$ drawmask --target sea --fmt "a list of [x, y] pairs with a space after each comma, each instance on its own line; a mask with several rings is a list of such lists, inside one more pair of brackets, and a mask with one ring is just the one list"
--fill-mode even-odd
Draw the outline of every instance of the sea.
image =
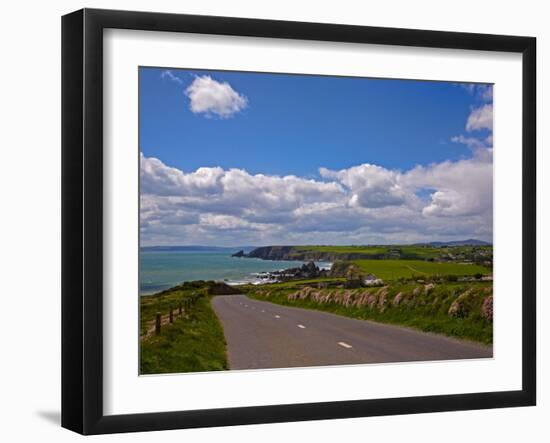
[[[200, 247], [194, 248], [188, 247], [182, 248], [169, 247], [165, 248], [140, 248], [140, 270], [139, 274], [140, 286], [140, 295], [149, 295], [174, 286], [186, 281], [201, 280], [211, 280], [224, 281], [230, 285], [250, 283], [259, 284], [266, 282], [258, 274], [301, 266], [304, 261], [276, 261], [253, 258], [244, 258], [232, 257], [231, 255], [240, 249], [236, 248], [232, 249]], [[331, 262], [315, 262], [322, 269], [330, 269]]]

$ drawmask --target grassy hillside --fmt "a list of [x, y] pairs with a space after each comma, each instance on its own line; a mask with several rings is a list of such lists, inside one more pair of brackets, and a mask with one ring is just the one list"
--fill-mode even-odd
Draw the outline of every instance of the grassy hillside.
[[296, 251], [304, 252], [309, 251], [342, 254], [389, 255], [400, 255], [406, 257], [414, 257], [420, 259], [426, 259], [435, 258], [449, 254], [458, 255], [471, 255], [476, 253], [487, 254], [492, 254], [492, 246], [457, 246], [447, 247], [423, 245], [388, 245], [366, 246], [357, 246], [353, 245], [345, 246], [313, 245], [309, 246], [302, 245], [294, 247]]
[[472, 340], [491, 345], [493, 338], [492, 315], [492, 282], [482, 282], [455, 283], [449, 282], [422, 284], [413, 281], [403, 282], [396, 282], [387, 286], [355, 289], [329, 288], [319, 288], [313, 283], [307, 284], [298, 281], [262, 286], [250, 286], [245, 289], [250, 297], [285, 305], [321, 310], [360, 319], [367, 319], [406, 326], [429, 332], [439, 333], [454, 337]]
[[[206, 282], [191, 282], [168, 290], [156, 295], [141, 297], [140, 304], [140, 374], [147, 374], [197, 372], [228, 369], [226, 346], [223, 329], [211, 306], [212, 291], [210, 285]], [[157, 311], [163, 316], [163, 323], [159, 336], [153, 333]], [[174, 314], [173, 323], [168, 323], [167, 318], [171, 306]], [[189, 307], [182, 315], [178, 315], [180, 303]]]
[[342, 254], [353, 254], [358, 253], [371, 255], [382, 254], [386, 252], [388, 248], [381, 246], [352, 246], [354, 245], [346, 246], [318, 246], [314, 245], [312, 246], [296, 246], [295, 249], [299, 251], [313, 251], [333, 253]]
[[421, 260], [450, 262], [474, 262], [486, 264], [492, 262], [492, 246], [488, 245], [439, 246], [423, 245], [345, 245], [341, 246], [327, 245], [300, 245], [296, 246], [264, 246], [256, 248], [248, 254], [248, 256], [270, 260], [323, 260], [334, 261], [338, 260], [379, 259]]

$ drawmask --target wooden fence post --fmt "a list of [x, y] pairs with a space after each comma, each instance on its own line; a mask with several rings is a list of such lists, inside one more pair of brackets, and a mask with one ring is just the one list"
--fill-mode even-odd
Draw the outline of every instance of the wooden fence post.
[[174, 307], [170, 306], [169, 311], [169, 322], [172, 323], [173, 323], [173, 308]]
[[182, 304], [180, 300], [178, 309], [178, 313], [181, 317], [182, 313]]
[[161, 328], [161, 315], [158, 311], [156, 314], [155, 329], [155, 334], [158, 335], [160, 334]]

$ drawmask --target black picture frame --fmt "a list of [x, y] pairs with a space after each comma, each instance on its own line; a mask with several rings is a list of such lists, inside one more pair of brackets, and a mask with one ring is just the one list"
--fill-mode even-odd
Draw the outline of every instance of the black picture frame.
[[[173, 14], [83, 9], [64, 16], [62, 20], [62, 426], [82, 434], [95, 434], [340, 418], [525, 406], [536, 405], [536, 38], [525, 37], [371, 27]], [[523, 75], [522, 144], [523, 197], [522, 364], [522, 390], [510, 391], [314, 403], [118, 415], [103, 415], [103, 301], [102, 297], [103, 241], [103, 184], [103, 31], [109, 28], [308, 40], [506, 52], [522, 54]]]

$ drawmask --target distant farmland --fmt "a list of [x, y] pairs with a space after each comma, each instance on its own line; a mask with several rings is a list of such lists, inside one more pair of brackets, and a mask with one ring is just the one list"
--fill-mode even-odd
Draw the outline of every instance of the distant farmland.
[[299, 251], [315, 251], [332, 253], [343, 254], [355, 254], [359, 253], [364, 254], [382, 254], [387, 252], [389, 248], [385, 246], [355, 246], [351, 245], [343, 246], [323, 246], [312, 245], [308, 246], [295, 246], [294, 248]]
[[466, 276], [478, 274], [486, 275], [490, 273], [490, 270], [482, 266], [471, 264], [449, 263], [441, 263], [418, 260], [354, 260], [353, 262], [357, 264], [363, 272], [374, 275], [385, 280], [394, 280], [400, 278], [410, 278], [414, 276], [429, 275], [449, 275]]
[[308, 261], [367, 260], [378, 259], [425, 260], [443, 262], [470, 262], [479, 263], [492, 261], [492, 245], [435, 246], [427, 245], [369, 245], [365, 246], [355, 245], [313, 245], [283, 246], [274, 245], [257, 247], [247, 254], [240, 250], [239, 257], [249, 257], [270, 260], [301, 260]]
[[[358, 246], [349, 245], [347, 246], [328, 246], [315, 245], [311, 246], [294, 246], [295, 250], [300, 252], [311, 251], [336, 254], [361, 254], [367, 256], [374, 256], [395, 253], [401, 255], [405, 255], [412, 259], [423, 259], [434, 258], [443, 252], [448, 252], [448, 249], [444, 248], [427, 247], [423, 246], [405, 245]], [[473, 249], [469, 247], [460, 249], [469, 250]], [[454, 250], [458, 251], [458, 248]]]

